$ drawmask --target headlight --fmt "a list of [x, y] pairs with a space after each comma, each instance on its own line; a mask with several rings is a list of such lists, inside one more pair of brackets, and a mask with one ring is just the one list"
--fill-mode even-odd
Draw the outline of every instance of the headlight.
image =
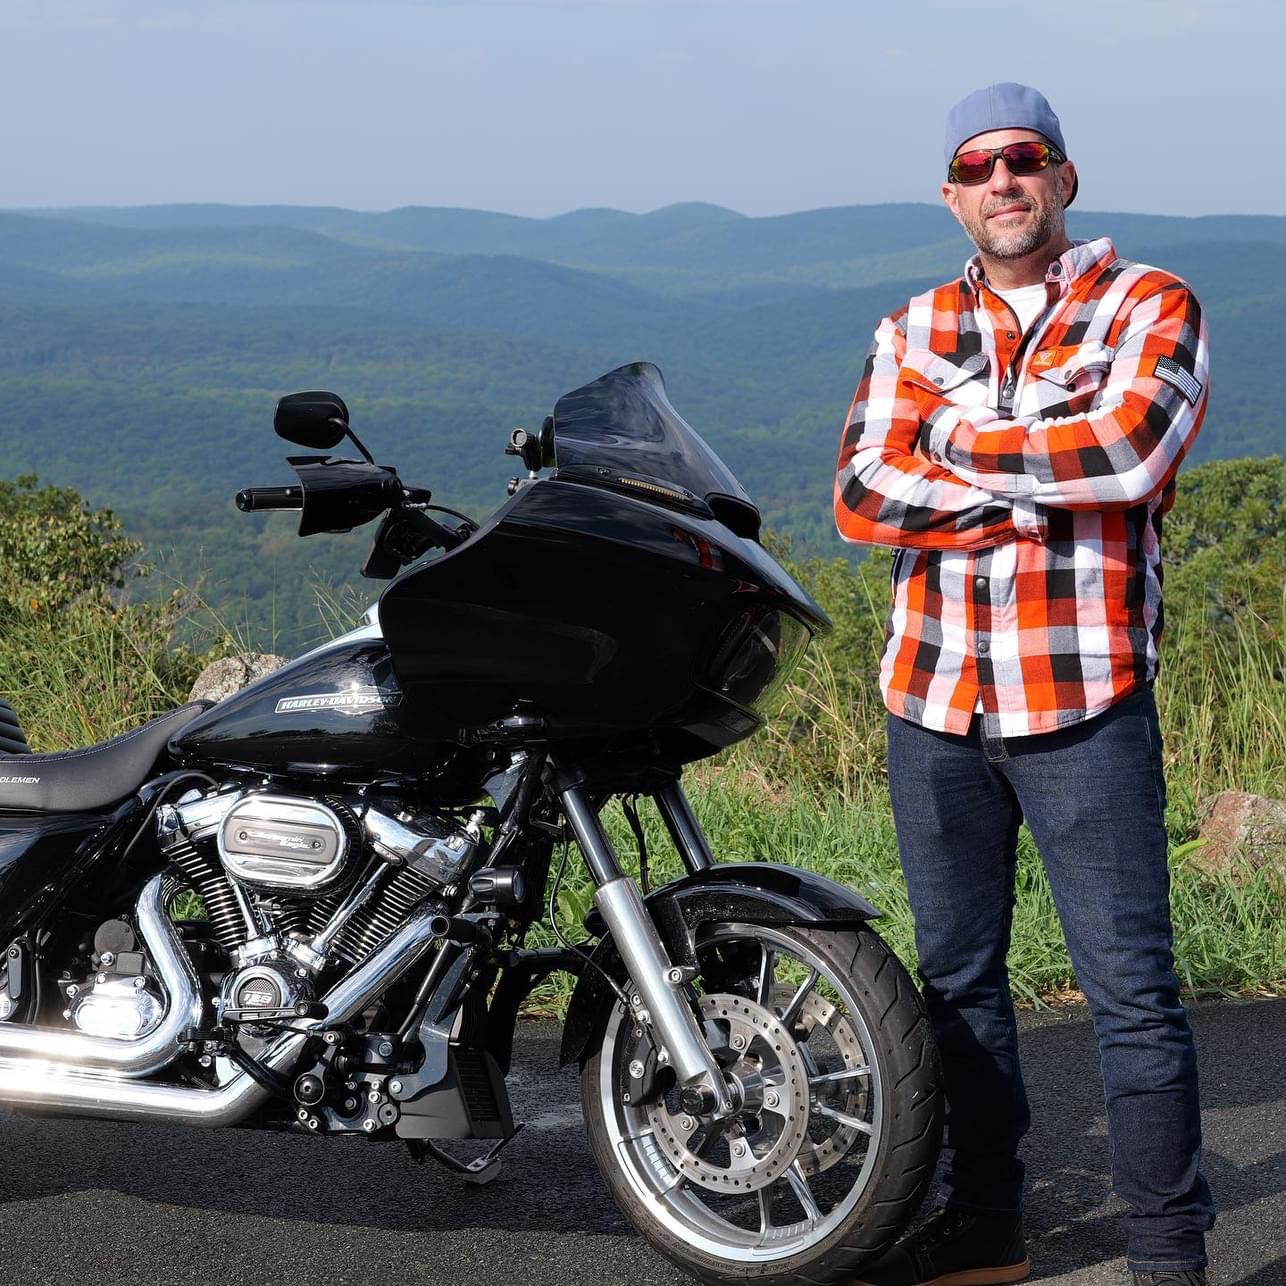
[[771, 704], [799, 663], [811, 639], [811, 630], [788, 612], [760, 607], [741, 610], [725, 628], [708, 662], [702, 667], [703, 683], [740, 705], [763, 713]]

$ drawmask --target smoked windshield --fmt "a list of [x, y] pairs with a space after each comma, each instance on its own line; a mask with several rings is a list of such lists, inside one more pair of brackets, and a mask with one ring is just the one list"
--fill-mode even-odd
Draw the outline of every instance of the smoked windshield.
[[661, 370], [650, 363], [638, 362], [619, 368], [560, 398], [553, 409], [555, 460], [560, 471], [605, 470], [613, 476], [680, 487], [706, 503], [720, 521], [742, 536], [758, 537], [759, 513], [729, 469], [669, 403]]

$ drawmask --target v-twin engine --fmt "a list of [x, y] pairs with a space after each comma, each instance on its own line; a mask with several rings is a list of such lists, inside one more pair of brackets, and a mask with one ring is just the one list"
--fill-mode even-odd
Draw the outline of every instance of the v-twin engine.
[[[425, 899], [449, 897], [475, 867], [481, 845], [480, 813], [462, 826], [449, 816], [409, 811], [398, 800], [306, 796], [238, 788], [190, 796], [158, 812], [158, 835], [163, 852], [203, 901], [215, 937], [237, 966], [279, 955], [284, 967], [316, 973], [330, 963], [353, 965], [368, 957]], [[283, 987], [272, 985], [270, 974], [248, 995], [276, 995], [274, 1010], [287, 1002]]]

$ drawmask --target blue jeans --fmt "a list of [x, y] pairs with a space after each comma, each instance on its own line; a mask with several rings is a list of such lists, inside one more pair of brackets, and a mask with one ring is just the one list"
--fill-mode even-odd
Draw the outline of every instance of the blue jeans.
[[1151, 689], [1146, 687], [1091, 720], [1052, 733], [1002, 740], [983, 737], [978, 717], [966, 736], [933, 732], [891, 715], [888, 722], [890, 786], [899, 847], [915, 920], [920, 973], [943, 1060], [947, 1098], [945, 1205], [982, 1212], [1021, 1211], [1024, 1168], [1016, 1153], [1031, 1120], [1018, 1057], [1016, 1024], [1006, 964], [1011, 929], [1018, 830], [1025, 817], [1045, 865], [1079, 985], [1087, 997], [1100, 1050], [1113, 1187], [1130, 1208], [1124, 1219], [1131, 1270], [1193, 1269], [1205, 1266], [1204, 1234], [1214, 1223], [1213, 1199], [1198, 1167], [1201, 1139], [1195, 1052], [1173, 968], [1160, 734]]

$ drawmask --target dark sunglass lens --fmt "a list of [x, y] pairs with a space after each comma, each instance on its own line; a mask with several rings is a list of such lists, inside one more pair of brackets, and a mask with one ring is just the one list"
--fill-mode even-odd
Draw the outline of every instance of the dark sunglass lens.
[[983, 149], [958, 154], [951, 163], [950, 176], [953, 181], [965, 184], [975, 184], [985, 181], [991, 174], [994, 164], [994, 154]]
[[1046, 167], [1052, 158], [1052, 150], [1044, 144], [1036, 142], [1020, 142], [1008, 146], [1002, 149], [1001, 154], [1011, 173], [1020, 176], [1033, 175]]

